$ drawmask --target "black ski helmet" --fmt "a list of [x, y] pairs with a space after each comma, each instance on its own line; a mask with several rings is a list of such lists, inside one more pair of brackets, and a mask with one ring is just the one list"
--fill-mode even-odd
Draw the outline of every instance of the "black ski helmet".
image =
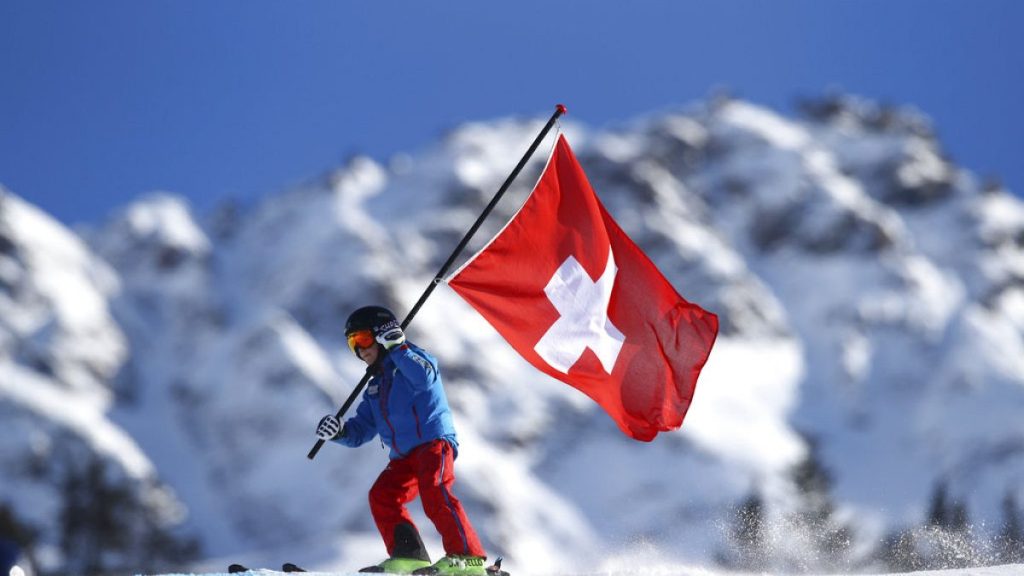
[[366, 306], [353, 311], [346, 321], [345, 330], [346, 335], [362, 330], [375, 330], [391, 322], [398, 323], [395, 315], [387, 308], [380, 306]]

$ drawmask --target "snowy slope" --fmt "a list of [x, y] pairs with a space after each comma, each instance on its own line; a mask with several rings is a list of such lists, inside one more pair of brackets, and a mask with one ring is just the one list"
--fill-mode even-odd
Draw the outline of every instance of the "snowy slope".
[[[620, 564], [613, 562], [599, 573], [605, 576], [714, 576], [723, 575], [740, 576], [751, 573], [726, 572], [699, 566], [665, 565], [658, 564], [652, 565], [645, 563], [645, 568], [637, 568], [636, 565]], [[898, 573], [907, 576], [1015, 576], [1024, 573], [1024, 564], [996, 566], [960, 569], [916, 571]], [[310, 576], [355, 576], [359, 572], [306, 572]], [[267, 569], [253, 569], [252, 574], [269, 576], [286, 573]], [[168, 574], [167, 576], [199, 576], [188, 574]], [[223, 573], [209, 573], [202, 576], [222, 576]], [[579, 576], [585, 576], [585, 573], [572, 572]]]
[[[883, 572], [883, 539], [924, 523], [937, 485], [970, 513], [974, 540], [988, 542], [1000, 528], [1003, 499], [1024, 500], [1024, 428], [1018, 415], [1024, 407], [1024, 204], [949, 162], [922, 116], [854, 99], [822, 100], [794, 119], [748, 103], [723, 98], [600, 132], [567, 122], [563, 127], [603, 203], [684, 296], [717, 313], [723, 326], [684, 426], [647, 444], [630, 441], [581, 393], [545, 377], [521, 360], [477, 314], [442, 286], [409, 328], [409, 337], [439, 355], [462, 443], [457, 490], [492, 553], [545, 565], [568, 556], [581, 573], [632, 570], [615, 559], [638, 558], [655, 572], [675, 573], [737, 561], [736, 507], [754, 496], [764, 505], [759, 560], [764, 569], [822, 573], [838, 567]], [[369, 302], [407, 312], [539, 129], [542, 121], [509, 119], [461, 126], [427, 149], [381, 162], [360, 156], [315, 181], [251, 207], [228, 206], [203, 216], [169, 193], [144, 197], [78, 238], [9, 193], [0, 202], [0, 368], [15, 376], [0, 381], [0, 405], [17, 416], [22, 432], [0, 448], [6, 462], [29, 460], [28, 438], [49, 436], [54, 421], [83, 435], [88, 446], [167, 486], [180, 505], [175, 533], [195, 536], [203, 548], [190, 564], [212, 571], [226, 559], [274, 565], [285, 559], [330, 571], [377, 561], [383, 553], [365, 503], [365, 493], [387, 460], [378, 443], [351, 450], [329, 444], [312, 463], [305, 459], [317, 418], [339, 406], [363, 371], [341, 339], [347, 312]], [[546, 143], [469, 247], [479, 248], [521, 204], [545, 161]], [[2, 484], [20, 517], [46, 525], [56, 511], [18, 502], [37, 487]], [[816, 552], [816, 533], [849, 527], [841, 560]], [[832, 483], [810, 496], [793, 471], [821, 465]], [[978, 544], [969, 561], [994, 562], [995, 549]], [[45, 408], [63, 403], [88, 426]], [[801, 522], [809, 508], [827, 514], [817, 525]], [[76, 396], [25, 395], [38, 388]], [[423, 530], [429, 548], [439, 552], [437, 537]]]

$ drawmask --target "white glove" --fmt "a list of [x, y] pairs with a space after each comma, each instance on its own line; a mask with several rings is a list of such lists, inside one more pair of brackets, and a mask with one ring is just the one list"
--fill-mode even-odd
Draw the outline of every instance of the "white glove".
[[342, 429], [340, 421], [333, 415], [330, 414], [323, 417], [319, 423], [315, 434], [321, 439], [327, 441], [332, 440], [342, 435]]
[[401, 327], [397, 321], [392, 321], [375, 329], [374, 334], [376, 341], [380, 344], [387, 350], [400, 345], [406, 342], [406, 337]]

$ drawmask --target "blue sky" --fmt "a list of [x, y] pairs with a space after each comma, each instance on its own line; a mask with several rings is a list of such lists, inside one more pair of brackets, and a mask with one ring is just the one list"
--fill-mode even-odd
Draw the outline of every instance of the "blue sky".
[[511, 116], [548, 117], [556, 103], [565, 103], [573, 119], [597, 127], [612, 126], [640, 115], [696, 102], [723, 87], [742, 98], [789, 113], [797, 99], [839, 89], [888, 103], [914, 106], [933, 118], [942, 143], [954, 160], [983, 177], [998, 177], [1017, 193], [1024, 193], [1024, 33], [1024, 3], [1015, 0], [605, 1], [437, 1], [250, 0], [225, 3], [211, 0], [4, 0], [0, 5], [0, 184], [70, 224], [98, 221], [144, 192], [162, 190], [184, 195], [201, 214], [228, 198], [248, 202], [317, 176], [357, 152], [383, 160], [395, 152], [414, 151], [460, 122]]

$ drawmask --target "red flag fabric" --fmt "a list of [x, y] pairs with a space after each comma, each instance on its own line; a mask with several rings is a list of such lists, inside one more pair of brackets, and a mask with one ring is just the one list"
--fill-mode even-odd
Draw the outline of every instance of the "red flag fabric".
[[448, 279], [448, 284], [484, 317], [528, 361], [541, 371], [582, 391], [605, 409], [624, 433], [638, 440], [651, 441], [658, 432], [677, 429], [682, 423], [693, 396], [698, 376], [710, 353], [718, 331], [717, 316], [683, 299], [650, 261], [612, 219], [594, 193], [564, 136], [560, 136], [542, 177], [523, 207], [494, 239]]

